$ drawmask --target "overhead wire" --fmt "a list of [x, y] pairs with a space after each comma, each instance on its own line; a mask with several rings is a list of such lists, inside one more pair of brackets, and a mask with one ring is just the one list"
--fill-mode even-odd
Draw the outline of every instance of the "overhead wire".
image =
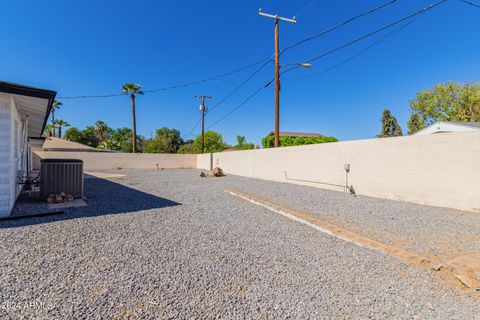
[[[408, 21], [419, 15], [420, 15], [444, 3], [449, 0], [441, 0], [424, 8], [404, 17], [382, 27], [365, 35], [324, 53], [309, 60], [306, 62], [311, 62], [317, 60], [340, 50], [372, 36], [380, 32], [388, 29], [405, 21]], [[264, 89], [268, 87], [274, 80], [272, 79], [266, 84], [258, 89], [254, 92], [238, 105], [236, 106], [223, 116], [207, 128], [208, 129], [212, 127], [222, 121], [245, 104]], [[296, 66], [286, 71], [281, 73], [282, 74], [293, 70], [299, 68], [299, 66]], [[406, 27], [407, 23], [404, 27]]]
[[459, 0], [462, 2], [476, 8], [480, 8], [480, 5], [467, 0]]
[[269, 86], [273, 81], [273, 79], [268, 82], [259, 88], [254, 92], [251, 94], [244, 100], [239, 104], [232, 109], [227, 113], [217, 120], [214, 123], [207, 127], [207, 130], [211, 128], [226, 118], [237, 110], [258, 94], [263, 90]]
[[[374, 35], [390, 28], [401, 23], [435, 8], [440, 5], [444, 3], [449, 0], [441, 0], [424, 8], [404, 17], [382, 27], [364, 35], [337, 47], [333, 49], [327, 51], [304, 62], [310, 63], [339, 51], [345, 48], [357, 43]], [[284, 74], [299, 68], [301, 66], [293, 66], [280, 74]]]
[[[208, 114], [214, 110], [216, 108], [222, 104], [232, 96], [247, 83], [261, 71], [265, 66], [269, 64], [273, 60], [268, 60], [258, 68], [248, 77], [230, 92], [225, 96], [217, 103], [207, 110], [206, 114]], [[193, 134], [195, 130], [198, 126], [201, 120], [201, 118], [199, 119], [189, 134]]]
[[281, 50], [281, 53], [283, 53], [306, 42], [310, 41], [325, 35], [346, 25], [362, 17], [366, 16], [384, 8], [393, 4], [399, 0], [390, 0], [390, 1], [368, 10], [359, 14], [340, 23], [321, 32], [314, 35], [301, 40], [292, 44]]
[[341, 66], [351, 61], [365, 53], [375, 47], [379, 45], [397, 33], [404, 29], [413, 22], [416, 17], [415, 17], [398, 28], [388, 33], [376, 41], [360, 51], [344, 60], [336, 64], [318, 72], [304, 76], [299, 76], [299, 77], [283, 79], [289, 81], [294, 81], [311, 78], [319, 75], [324, 74]]
[[[190, 86], [223, 78], [240, 72], [255, 66], [264, 62], [270, 60], [270, 57], [262, 59], [228, 72], [224, 73], [208, 78], [189, 82], [177, 85], [148, 90], [143, 90], [144, 93], [151, 93], [156, 92], [176, 89]], [[122, 96], [124, 94], [120, 93], [119, 94], [97, 95], [90, 95], [68, 96], [63, 96], [57, 98], [59, 99], [75, 99], [98, 98], [105, 98], [118, 96]]]
[[[214, 76], [209, 78], [187, 82], [182, 84], [164, 87], [148, 90], [143, 90], [144, 93], [151, 93], [176, 89], [195, 85], [223, 78], [253, 67], [272, 58], [269, 56], [231, 71]], [[312, 40], [324, 35], [360, 18], [377, 11], [396, 2], [397, 0], [390, 0], [390, 1], [367, 11], [359, 14], [315, 35], [299, 41], [283, 49], [281, 53], [308, 41]], [[78, 99], [101, 98], [107, 98], [120, 96], [124, 95], [121, 93], [114, 93], [116, 94], [94, 95], [61, 96], [57, 99]], [[312, 2], [309, 6], [313, 5]]]

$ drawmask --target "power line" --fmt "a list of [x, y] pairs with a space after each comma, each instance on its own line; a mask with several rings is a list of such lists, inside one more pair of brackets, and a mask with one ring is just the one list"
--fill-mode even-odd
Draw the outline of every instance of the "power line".
[[[317, 56], [306, 61], [308, 63], [310, 63], [324, 57], [332, 54], [345, 48], [357, 43], [374, 35], [385, 30], [410, 19], [416, 16], [424, 13], [444, 3], [449, 0], [441, 0], [437, 2], [422, 9], [402, 18], [395, 21], [378, 29], [344, 44], [340, 46], [325, 52]], [[284, 74], [300, 67], [299, 66], [295, 66], [289, 69], [281, 73]]]
[[301, 15], [308, 9], [314, 5], [318, 0], [312, 0], [312, 1], [297, 13], [295, 16], [297, 18]]
[[360, 18], [368, 15], [384, 8], [398, 1], [396, 0], [390, 0], [390, 1], [381, 5], [364, 12], [359, 14], [340, 23], [334, 26], [315, 35], [308, 37], [293, 44], [283, 49], [281, 52], [282, 53], [295, 47], [306, 42], [313, 40], [324, 35], [340, 28]]
[[392, 31], [385, 35], [381, 38], [365, 48], [355, 54], [344, 60], [330, 67], [319, 72], [304, 76], [297, 77], [293, 78], [283, 79], [289, 81], [295, 81], [310, 78], [326, 73], [339, 67], [349, 62], [365, 53], [376, 46], [382, 43], [386, 40], [394, 35], [404, 29], [413, 22], [415, 18], [412, 19], [398, 28]]
[[[266, 58], [259, 60], [252, 63], [236, 69], [225, 73], [214, 76], [209, 78], [198, 80], [177, 85], [160, 88], [149, 90], [143, 90], [144, 93], [151, 93], [155, 92], [171, 90], [194, 85], [215, 80], [226, 77], [245, 70], [255, 66], [261, 63], [269, 60], [271, 58]], [[57, 99], [77, 99], [98, 98], [106, 98], [120, 96], [124, 95], [120, 93], [118, 94], [96, 95], [67, 96], [60, 97]]]
[[268, 87], [273, 81], [273, 79], [258, 89], [250, 95], [248, 97], [235, 107], [208, 127], [207, 126], [207, 130], [208, 130], [226, 118], [241, 107], [258, 94], [264, 89]]
[[[449, 0], [442, 0], [409, 15], [393, 22], [383, 27], [345, 44], [322, 54], [307, 61], [311, 62], [319, 59], [327, 55], [329, 55], [342, 49], [376, 34], [398, 24], [412, 19], [417, 16], [426, 12]], [[263, 86], [258, 89], [238, 105], [207, 128], [207, 130], [214, 126], [234, 112], [246, 103], [255, 96], [261, 91], [269, 86], [274, 80], [271, 80]], [[299, 67], [296, 66], [282, 73], [282, 74], [293, 70]], [[409, 24], [406, 24], [404, 27]]]
[[[245, 80], [241, 83], [217, 103], [212, 107], [208, 110], [207, 114], [214, 110], [217, 107], [223, 103], [234, 94], [248, 82], [256, 75], [267, 65], [271, 62], [271, 60], [267, 60], [266, 62], [257, 69]], [[193, 134], [195, 130], [201, 122], [201, 117], [196, 123], [192, 130], [191, 130], [190, 134]]]
[[220, 101], [210, 108], [209, 112], [213, 111], [214, 109], [223, 103], [234, 94], [248, 82], [255, 76], [267, 65], [271, 62], [273, 62], [270, 60], [268, 60], [256, 70], [245, 80], [233, 90], [223, 98]]
[[197, 128], [201, 121], [202, 120], [201, 117], [200, 118], [196, 123], [195, 125], [190, 132], [189, 135], [193, 135], [194, 132], [196, 128]]
[[[262, 63], [266, 61], [271, 59], [270, 56], [257, 61], [252, 63], [231, 71], [208, 78], [194, 81], [172, 86], [165, 87], [149, 90], [143, 90], [144, 93], [151, 93], [176, 89], [190, 86], [211, 81], [220, 79], [229, 76], [247, 69]], [[391, 0], [391, 1], [353, 17], [337, 25], [318, 34], [308, 38], [302, 40], [289, 46], [281, 51], [282, 53], [305, 42], [309, 41], [324, 35], [341, 27], [359, 18], [379, 10], [399, 0]], [[117, 94], [93, 95], [63, 96], [58, 97], [58, 99], [75, 99], [106, 98], [122, 96], [122, 92]]]
[[465, 3], [471, 6], [478, 8], [480, 8], [480, 5], [477, 4], [470, 1], [464, 0], [460, 0], [460, 1]]

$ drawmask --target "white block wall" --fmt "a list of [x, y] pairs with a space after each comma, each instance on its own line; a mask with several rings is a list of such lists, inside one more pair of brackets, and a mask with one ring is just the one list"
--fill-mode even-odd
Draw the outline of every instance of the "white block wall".
[[10, 99], [0, 98], [0, 216], [4, 216], [9, 214], [12, 207], [11, 200], [12, 185], [11, 176], [11, 167], [12, 155], [11, 153], [12, 141], [11, 133], [12, 131], [11, 122], [12, 124], [11, 113], [12, 108]]

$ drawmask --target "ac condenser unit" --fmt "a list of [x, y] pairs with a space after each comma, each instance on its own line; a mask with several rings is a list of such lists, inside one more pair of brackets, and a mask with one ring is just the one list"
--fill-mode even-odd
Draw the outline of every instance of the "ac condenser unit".
[[40, 169], [40, 198], [44, 200], [51, 194], [59, 194], [63, 192], [76, 198], [79, 198], [83, 197], [84, 184], [83, 177], [83, 161], [76, 159], [42, 159]]

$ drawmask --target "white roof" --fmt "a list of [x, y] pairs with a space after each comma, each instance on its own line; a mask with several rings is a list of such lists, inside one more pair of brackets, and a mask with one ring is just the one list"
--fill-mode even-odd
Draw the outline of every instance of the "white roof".
[[448, 121], [440, 121], [442, 122], [437, 122], [415, 133], [414, 135], [425, 135], [442, 133], [451, 132], [456, 132], [473, 131], [480, 130], [480, 122], [470, 122]]
[[102, 150], [91, 147], [80, 143], [62, 139], [54, 137], [46, 137], [41, 148], [45, 151], [62, 151], [85, 152], [113, 152], [109, 150]]
[[0, 93], [10, 94], [13, 98], [17, 110], [21, 119], [25, 120], [28, 118], [27, 136], [31, 137], [40, 137], [42, 133], [50, 112], [56, 93], [55, 91], [36, 88], [18, 84], [8, 82], [0, 81]]

